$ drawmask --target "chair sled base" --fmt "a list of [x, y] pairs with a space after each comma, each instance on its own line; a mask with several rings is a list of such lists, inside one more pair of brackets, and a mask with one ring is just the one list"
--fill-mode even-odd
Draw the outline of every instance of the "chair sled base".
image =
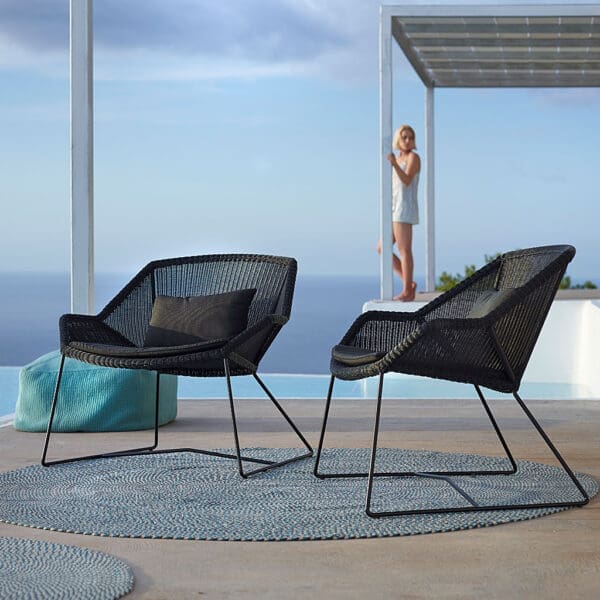
[[[510, 476], [516, 474], [518, 466], [494, 416], [479, 386], [473, 385], [509, 461], [511, 466], [505, 470], [430, 471], [379, 472], [375, 470], [381, 410], [384, 373], [380, 374], [369, 471], [365, 472], [343, 473], [345, 472], [327, 473], [319, 470], [325, 434], [328, 421], [335, 377], [332, 375], [329, 386], [321, 432], [315, 460], [314, 475], [320, 479], [339, 478], [368, 478], [367, 485], [365, 511], [368, 516], [375, 518], [399, 516], [481, 511], [562, 508], [581, 507], [589, 502], [589, 496], [564, 459], [516, 391], [512, 393], [514, 398], [556, 458], [577, 489], [581, 498], [576, 500], [559, 502], [543, 502], [481, 505], [459, 486], [451, 477], [456, 476], [486, 476], [495, 475]], [[372, 501], [375, 482], [380, 477], [418, 477], [438, 479], [447, 482], [469, 505], [434, 508], [390, 510], [382, 511], [374, 509]]]
[[[307, 451], [288, 459], [281, 461], [275, 461], [242, 455], [237, 424], [237, 420], [231, 383], [229, 360], [224, 358], [224, 365], [235, 445], [235, 454], [197, 448], [178, 448], [158, 449], [159, 437], [159, 411], [160, 395], [159, 390], [161, 374], [157, 372], [156, 382], [155, 405], [154, 439], [152, 445], [136, 448], [104, 453], [94, 454], [57, 460], [47, 460], [47, 455], [59, 394], [65, 358], [63, 353], [61, 360], [54, 393], [41, 461], [42, 466], [49, 466], [87, 460], [128, 456], [189, 452], [237, 460], [239, 475], [246, 478], [313, 456], [313, 449], [289, 416], [257, 374], [253, 373], [255, 379], [305, 447]], [[255, 463], [263, 466], [248, 470], [244, 467], [243, 462]]]

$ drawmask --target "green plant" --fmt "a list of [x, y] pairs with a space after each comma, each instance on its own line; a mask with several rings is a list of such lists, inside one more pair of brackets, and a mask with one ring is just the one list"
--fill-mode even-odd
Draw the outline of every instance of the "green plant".
[[447, 291], [451, 289], [461, 281], [469, 276], [474, 273], [476, 269], [475, 265], [465, 265], [465, 274], [464, 276], [458, 273], [455, 276], [445, 271], [442, 272], [439, 277], [438, 282], [435, 287], [436, 291]]
[[[453, 275], [444, 270], [439, 277], [438, 282], [435, 287], [436, 291], [447, 291], [451, 289], [456, 285], [473, 274], [477, 269], [475, 265], [471, 264], [472, 265], [465, 265], [465, 272], [463, 276], [459, 273]], [[486, 264], [491, 262], [500, 256], [500, 252], [490, 255], [484, 255]]]
[[597, 285], [595, 285], [591, 280], [587, 280], [582, 284], [577, 284], [573, 285], [572, 283], [571, 276], [565, 275], [562, 280], [560, 284], [559, 289], [597, 289]]
[[[465, 271], [464, 275], [457, 273], [453, 275], [444, 270], [440, 275], [438, 281], [435, 287], [436, 291], [444, 292], [449, 290], [459, 283], [473, 274], [476, 270], [475, 265], [465, 265]], [[560, 284], [559, 289], [597, 289], [597, 285], [588, 279], [582, 284], [572, 284], [571, 276], [565, 275]], [[499, 251], [491, 255], [484, 255], [485, 263], [488, 264], [502, 255]]]

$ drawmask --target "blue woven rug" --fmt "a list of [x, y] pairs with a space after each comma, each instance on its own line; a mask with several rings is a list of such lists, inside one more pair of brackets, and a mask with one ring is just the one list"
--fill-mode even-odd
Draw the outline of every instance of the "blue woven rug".
[[0, 597], [4, 600], [43, 600], [47, 599], [102, 600], [114, 600], [127, 594], [133, 589], [134, 581], [133, 574], [126, 564], [114, 557], [104, 553], [83, 548], [41, 541], [15, 538], [0, 538]]
[[[305, 460], [245, 480], [239, 477], [235, 461], [190, 453], [93, 460], [49, 467], [34, 466], [0, 474], [0, 520], [8, 523], [61, 531], [104, 536], [212, 540], [245, 540], [249, 541], [331, 539], [397, 536], [466, 529], [535, 518], [561, 509], [534, 509], [410, 516], [373, 519], [366, 516], [364, 510], [366, 482], [364, 478], [319, 480], [312, 475], [313, 460]], [[521, 462], [516, 476], [455, 477], [465, 491], [481, 503], [510, 503], [578, 499], [578, 491], [560, 468], [529, 462]], [[401, 507], [441, 507], [466, 501], [446, 483], [440, 480], [420, 478], [378, 478], [373, 498], [375, 510], [388, 510]], [[428, 470], [433, 464], [439, 470], [507, 468], [506, 460], [481, 456], [387, 449], [380, 449], [377, 459], [377, 470]], [[369, 449], [337, 449], [325, 451], [321, 465], [323, 471], [367, 471], [370, 453]], [[246, 451], [249, 456], [268, 454], [278, 461], [298, 452], [291, 449], [269, 450], [256, 449]], [[590, 497], [598, 492], [598, 485], [590, 476], [578, 474]]]

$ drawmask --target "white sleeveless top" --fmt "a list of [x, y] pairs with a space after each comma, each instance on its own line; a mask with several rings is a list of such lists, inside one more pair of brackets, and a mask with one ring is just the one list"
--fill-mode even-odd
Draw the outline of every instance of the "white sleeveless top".
[[[392, 219], [395, 222], [401, 222], [415, 225], [419, 223], [417, 190], [420, 172], [415, 175], [408, 186], [402, 183], [395, 169], [392, 169], [392, 208], [393, 212]], [[398, 164], [402, 170], [406, 171], [406, 160]]]

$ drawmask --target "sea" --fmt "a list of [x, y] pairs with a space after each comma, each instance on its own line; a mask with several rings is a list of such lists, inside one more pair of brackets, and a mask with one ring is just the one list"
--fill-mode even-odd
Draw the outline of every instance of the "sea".
[[[299, 274], [295, 290], [291, 319], [282, 329], [260, 364], [260, 372], [267, 373], [322, 374], [328, 373], [331, 347], [337, 344], [352, 322], [361, 313], [364, 302], [379, 297], [379, 276], [320, 276]], [[58, 322], [60, 315], [69, 312], [69, 274], [23, 273], [0, 273], [0, 366], [22, 366], [59, 347]], [[95, 304], [98, 312], [130, 279], [129, 275], [99, 273], [95, 279]], [[424, 279], [416, 277], [418, 288], [423, 290]]]

